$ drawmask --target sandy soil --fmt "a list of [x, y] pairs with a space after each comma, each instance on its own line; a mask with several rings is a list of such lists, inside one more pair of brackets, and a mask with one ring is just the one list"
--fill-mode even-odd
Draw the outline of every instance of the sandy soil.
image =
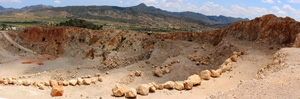
[[[88, 98], [97, 99], [101, 98], [105, 99], [114, 98], [118, 98], [112, 96], [111, 90], [116, 83], [122, 84], [127, 88], [134, 88], [138, 85], [154, 82], [161, 84], [167, 81], [182, 81], [192, 74], [199, 74], [201, 70], [208, 69], [212, 67], [204, 66], [198, 66], [187, 58], [188, 55], [193, 54], [199, 55], [208, 53], [206, 51], [200, 50], [195, 53], [193, 48], [200, 45], [196, 43], [184, 41], [171, 41], [168, 43], [169, 48], [176, 49], [177, 53], [181, 53], [177, 56], [168, 58], [168, 56], [174, 52], [166, 50], [166, 48], [162, 48], [156, 47], [150, 59], [133, 64], [125, 67], [109, 70], [110, 74], [105, 74], [106, 70], [99, 70], [94, 66], [83, 61], [87, 60], [84, 60], [62, 57], [55, 60], [45, 61], [44, 65], [30, 64], [20, 64], [27, 60], [20, 60], [18, 56], [7, 55], [10, 53], [2, 49], [0, 50], [1, 54], [0, 55], [2, 60], [0, 60], [3, 64], [0, 64], [0, 77], [10, 77], [12, 76], [17, 77], [21, 75], [41, 72], [41, 75], [26, 78], [32, 81], [49, 81], [50, 79], [67, 80], [86, 75], [92, 75], [97, 72], [101, 73], [104, 81], [87, 86], [84, 85], [80, 86], [70, 86], [64, 87], [65, 91], [63, 97], [51, 97], [50, 93], [51, 91], [49, 87], [44, 90], [39, 90], [38, 88], [31, 86], [28, 87], [24, 86], [19, 86], [7, 85], [9, 86], [0, 85], [0, 97], [7, 98], [29, 98], [33, 99], [48, 98]], [[270, 50], [266, 47], [262, 46], [256, 46], [257, 44], [252, 42], [229, 40], [241, 50], [245, 50], [247, 54], [238, 58], [238, 62], [233, 63], [234, 68], [233, 71], [227, 72], [222, 74], [221, 77], [212, 79], [207, 81], [203, 81], [201, 85], [193, 88], [193, 90], [186, 91], [168, 90], [166, 89], [162, 90], [158, 90], [154, 93], [152, 93], [147, 96], [139, 96], [136, 98], [149, 99], [162, 99], [169, 98], [178, 99], [187, 98], [192, 99], [207, 98], [212, 95], [225, 92], [237, 88], [241, 81], [246, 81], [255, 79], [258, 70], [272, 60], [272, 57], [276, 50]], [[154, 76], [152, 72], [154, 69], [151, 65], [162, 65], [179, 58], [181, 62], [173, 65], [172, 68], [172, 72], [161, 77]], [[137, 69], [142, 71], [142, 76], [138, 77], [132, 77], [128, 74], [134, 73]], [[146, 64], [145, 61], [150, 61], [150, 64]], [[146, 65], [142, 69], [142, 64]], [[174, 44], [176, 46], [169, 47]]]

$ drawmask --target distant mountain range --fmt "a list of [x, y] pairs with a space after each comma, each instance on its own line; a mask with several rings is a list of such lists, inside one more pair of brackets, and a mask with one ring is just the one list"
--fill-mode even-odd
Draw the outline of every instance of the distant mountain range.
[[[62, 11], [65, 10], [70, 13], [76, 15], [78, 15], [82, 17], [91, 17], [91, 15], [87, 13], [94, 13], [99, 12], [99, 14], [102, 14], [98, 11], [104, 11], [107, 10], [118, 11], [118, 12], [122, 11], [126, 11], [127, 15], [129, 13], [133, 14], [138, 12], [147, 13], [160, 14], [182, 18], [189, 18], [187, 19], [191, 21], [195, 20], [199, 20], [198, 23], [200, 22], [202, 24], [225, 24], [232, 23], [236, 21], [246, 21], [250, 19], [244, 18], [246, 19], [241, 18], [237, 18], [224, 16], [220, 15], [221, 16], [210, 16], [199, 13], [191, 12], [188, 11], [184, 12], [172, 12], [159, 9], [152, 6], [148, 6], [143, 3], [140, 4], [136, 6], [128, 7], [107, 6], [75, 6], [59, 7], [55, 7], [48, 5], [43, 5], [41, 4], [37, 5], [27, 6], [20, 9], [33, 9], [37, 10], [42, 9], [50, 9]], [[1, 6], [0, 7], [0, 11], [14, 10], [18, 10], [17, 9], [11, 8], [5, 8]], [[84, 10], [87, 12], [82, 12]], [[94, 10], [99, 10], [97, 11]]]
[[[48, 5], [44, 5], [40, 4], [39, 5], [35, 5], [27, 6], [20, 9], [40, 9], [49, 8], [53, 8], [53, 6]], [[19, 9], [13, 8], [5, 8], [2, 6], [0, 6], [0, 11], [4, 11], [13, 10], [17, 10]]]
[[44, 5], [41, 4], [37, 5], [27, 6], [20, 9], [40, 9], [49, 8], [53, 8], [53, 6], [48, 5]]
[[179, 17], [185, 17], [192, 18], [200, 20], [207, 22], [214, 23], [233, 23], [233, 22], [241, 20], [242, 21], [246, 21], [250, 19], [244, 18], [246, 19], [241, 18], [237, 18], [222, 16], [223, 15], [217, 16], [208, 16], [200, 13], [190, 12], [186, 11], [188, 12], [171, 12], [159, 9], [160, 8], [156, 8], [152, 6], [148, 6], [143, 3], [140, 4], [136, 6], [130, 7], [130, 8], [135, 10], [148, 12], [157, 13], [168, 15]]

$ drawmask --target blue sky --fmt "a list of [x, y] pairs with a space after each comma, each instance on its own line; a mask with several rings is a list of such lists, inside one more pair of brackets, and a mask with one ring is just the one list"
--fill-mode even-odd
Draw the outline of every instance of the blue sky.
[[165, 10], [176, 12], [185, 11], [190, 11], [202, 13], [208, 15], [222, 15], [236, 17], [247, 18], [252, 19], [256, 17], [259, 17], [265, 14], [269, 14], [271, 13], [281, 17], [285, 17], [288, 16], [300, 21], [300, 0], [0, 0], [0, 5], [7, 8], [10, 7], [19, 8], [30, 5], [42, 4], [46, 5], [50, 5], [58, 7], [59, 6], [84, 5], [107, 5], [127, 7], [136, 5], [140, 3], [144, 3], [149, 6], [153, 6]]

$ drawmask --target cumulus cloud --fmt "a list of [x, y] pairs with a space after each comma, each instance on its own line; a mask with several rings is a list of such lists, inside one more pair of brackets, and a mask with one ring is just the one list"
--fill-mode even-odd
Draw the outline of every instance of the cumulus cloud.
[[293, 3], [300, 3], [300, 0], [288, 0], [288, 2]]
[[57, 0], [56, 0], [53, 2], [58, 4], [62, 2], [58, 0]]
[[21, 0], [0, 0], [0, 2], [10, 2], [21, 3], [23, 1]]
[[119, 3], [123, 3], [123, 1], [121, 1], [123, 0], [119, 1]]
[[274, 1], [272, 0], [262, 0], [263, 3], [274, 3]]

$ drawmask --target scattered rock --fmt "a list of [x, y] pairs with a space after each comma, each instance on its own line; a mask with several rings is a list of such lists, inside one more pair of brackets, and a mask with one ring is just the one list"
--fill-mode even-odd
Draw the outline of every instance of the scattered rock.
[[237, 62], [237, 55], [233, 55], [231, 58], [231, 59], [233, 62]]
[[94, 76], [97, 77], [101, 76], [101, 74], [99, 73], [95, 73]]
[[214, 77], [220, 77], [220, 69], [219, 71], [215, 70], [211, 70], [210, 73], [211, 71], [211, 76]]
[[193, 75], [188, 77], [188, 80], [192, 81], [193, 85], [200, 85], [201, 83], [201, 79], [199, 75], [195, 74]]
[[111, 72], [107, 71], [106, 70], [106, 74], [109, 74]]
[[156, 68], [154, 72], [154, 74], [158, 77], [162, 77], [163, 75], [163, 70], [159, 68]]
[[63, 86], [68, 86], [70, 84], [66, 81], [61, 82], [63, 83]]
[[83, 85], [83, 79], [79, 78], [77, 78], [77, 84], [79, 85]]
[[23, 80], [23, 84], [24, 86], [28, 86], [31, 85], [31, 84], [30, 80]]
[[0, 78], [0, 84], [2, 84], [4, 80], [3, 78]]
[[225, 59], [225, 65], [230, 64], [228, 63], [232, 63], [232, 61], [229, 57], [226, 61]]
[[91, 78], [91, 83], [96, 84], [97, 82], [98, 81], [94, 78]]
[[138, 94], [143, 95], [148, 95], [149, 94], [150, 86], [146, 84], [143, 84], [139, 85], [136, 89]]
[[44, 85], [42, 84], [38, 84], [39, 89], [44, 90]]
[[103, 81], [102, 77], [98, 77], [98, 81], [103, 82]]
[[52, 86], [52, 89], [51, 94], [53, 97], [56, 96], [62, 96], [64, 91], [64, 90], [63, 86], [54, 86], [56, 85]]
[[132, 88], [130, 89], [125, 93], [125, 97], [128, 98], [135, 98], [137, 96], [137, 92], [136, 89]]
[[39, 89], [44, 90], [45, 88], [46, 87], [42, 84], [38, 84]]
[[169, 73], [173, 70], [172, 69], [171, 67], [165, 67], [163, 70], [163, 72], [168, 74]]
[[38, 86], [38, 82], [35, 81], [33, 84], [33, 86], [37, 87]]
[[164, 86], [163, 84], [160, 84], [157, 89], [161, 90], [165, 87]]
[[114, 88], [112, 90], [113, 95], [119, 97], [124, 95], [126, 91], [126, 88], [123, 86], [119, 84], [116, 84]]
[[5, 80], [7, 79], [3, 80], [3, 83], [4, 85], [8, 85], [9, 84], [7, 80]]
[[58, 81], [58, 85], [61, 86], [63, 86], [63, 81]]
[[54, 87], [52, 86], [58, 86], [58, 82], [55, 80], [50, 80], [49, 83], [50, 81], [50, 86]]
[[17, 80], [17, 84], [15, 85], [23, 85], [23, 81], [21, 80]]
[[70, 85], [75, 86], [77, 84], [77, 80], [73, 80], [75, 79], [69, 81], [69, 83]]
[[89, 79], [84, 79], [83, 82], [85, 85], [90, 85], [91, 84], [91, 80]]
[[135, 74], [137, 76], [141, 76], [142, 74], [142, 72], [140, 71], [136, 71]]
[[17, 81], [16, 80], [12, 80], [12, 84], [15, 85], [17, 85]]
[[154, 82], [150, 83], [157, 89], [160, 87]]
[[208, 80], [211, 78], [211, 74], [209, 70], [205, 70], [201, 72], [200, 75], [201, 79]]
[[48, 82], [44, 82], [45, 86], [50, 86], [50, 83]]
[[150, 86], [149, 91], [151, 92], [155, 92], [156, 88], [151, 84], [152, 85], [148, 85]]
[[180, 91], [184, 89], [184, 85], [183, 82], [177, 81], [175, 83], [174, 89], [175, 87], [175, 89]]
[[10, 76], [8, 79], [7, 77], [8, 84], [12, 84], [12, 78]]
[[175, 84], [173, 81], [169, 81], [165, 83], [164, 84], [164, 88], [169, 89], [173, 89]]
[[184, 88], [188, 90], [191, 90], [193, 87], [194, 83], [193, 82], [189, 80], [186, 80], [182, 83], [184, 84]]

